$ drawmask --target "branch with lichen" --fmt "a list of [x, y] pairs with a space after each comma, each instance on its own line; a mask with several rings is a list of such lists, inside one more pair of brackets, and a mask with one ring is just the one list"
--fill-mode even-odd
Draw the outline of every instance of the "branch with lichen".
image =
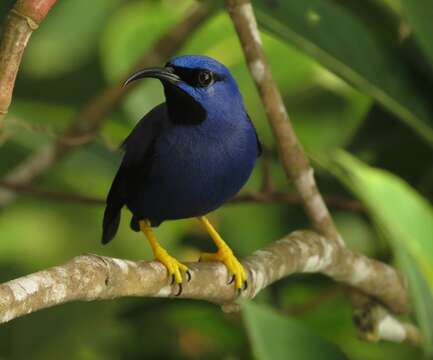
[[360, 339], [372, 342], [377, 342], [380, 340], [387, 340], [395, 342], [405, 342], [411, 345], [418, 346], [422, 344], [421, 334], [418, 328], [412, 324], [398, 319], [393, 315], [383, 306], [377, 303], [372, 303], [368, 297], [357, 292], [352, 292], [351, 297], [352, 303], [357, 306], [354, 312], [353, 319], [358, 329]]
[[[75, 258], [64, 265], [58, 266], [13, 280], [0, 285], [0, 322], [6, 322], [18, 317], [49, 307], [77, 300], [87, 301], [109, 299], [128, 296], [153, 297], [173, 297], [178, 290], [175, 285], [171, 285], [165, 267], [159, 262], [137, 262], [92, 255], [83, 255]], [[294, 273], [321, 273], [330, 277], [337, 281], [357, 288], [373, 296], [397, 313], [406, 312], [409, 307], [401, 277], [392, 267], [354, 252], [311, 231], [296, 231], [247, 258], [242, 262], [248, 274], [248, 287], [241, 295], [242, 299], [253, 299], [259, 292], [271, 284]], [[199, 299], [223, 305], [227, 309], [237, 308], [232, 304], [238, 298], [234, 286], [227, 285], [231, 275], [223, 264], [214, 262], [187, 263], [191, 271], [191, 281], [184, 284], [180, 298]]]
[[18, 0], [9, 13], [3, 28], [2, 37], [0, 41], [0, 129], [2, 126], [2, 121], [7, 113], [12, 100], [12, 95], [17, 74], [25, 48], [31, 35], [39, 26], [57, 0]]
[[[37, 150], [3, 177], [2, 180], [17, 185], [27, 185], [50, 168], [59, 160], [72, 151], [79, 145], [83, 145], [92, 141], [104, 123], [109, 112], [117, 106], [127, 93], [133, 89], [134, 85], [123, 88], [117, 83], [103, 90], [88, 102], [71, 120], [71, 124], [61, 137]], [[125, 76], [138, 69], [151, 66], [165, 61], [176, 53], [186, 42], [194, 31], [212, 15], [213, 8], [200, 4], [195, 4], [187, 13], [183, 19], [165, 32], [137, 63]], [[10, 189], [0, 188], [0, 207], [4, 207], [11, 203], [16, 197], [16, 193]], [[71, 142], [65, 142], [64, 139], [75, 139]]]

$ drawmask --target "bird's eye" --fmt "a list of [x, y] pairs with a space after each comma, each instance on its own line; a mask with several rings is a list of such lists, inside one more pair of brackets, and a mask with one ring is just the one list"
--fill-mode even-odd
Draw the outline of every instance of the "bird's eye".
[[205, 70], [201, 71], [200, 71], [198, 75], [198, 85], [201, 87], [207, 87], [213, 83], [214, 81], [213, 75], [212, 72]]

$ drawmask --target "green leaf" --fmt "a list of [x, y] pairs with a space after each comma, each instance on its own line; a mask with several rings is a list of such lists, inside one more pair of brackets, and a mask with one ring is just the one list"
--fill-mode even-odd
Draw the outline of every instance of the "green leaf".
[[416, 315], [424, 336], [425, 346], [426, 351], [429, 355], [433, 355], [433, 294], [432, 287], [427, 283], [425, 278], [416, 265], [416, 260], [408, 254], [403, 251], [400, 251], [399, 260], [403, 267], [408, 280], [408, 283], [410, 291], [413, 296], [413, 300], [415, 304], [415, 309]]
[[288, 360], [329, 359], [336, 360], [348, 358], [338, 349], [338, 347], [322, 338], [310, 330], [300, 323], [288, 317], [286, 317], [265, 306], [250, 302], [243, 305], [243, 317], [254, 353], [256, 358], [262, 360], [277, 360], [281, 359]]
[[376, 224], [386, 236], [398, 257], [402, 270], [408, 277], [411, 293], [415, 304], [418, 320], [424, 333], [425, 347], [428, 353], [433, 354], [433, 322], [427, 319], [433, 319], [433, 244], [433, 209], [429, 203], [404, 181], [396, 176], [386, 171], [368, 166], [345, 152], [341, 151], [334, 155], [335, 167], [330, 167], [344, 183], [363, 201]]
[[433, 33], [433, 25], [432, 21], [433, 15], [433, 0], [401, 0], [404, 7], [404, 13], [415, 32], [416, 38], [430, 61], [432, 71], [433, 69], [433, 43], [431, 37]]
[[294, 1], [275, 1], [257, 0], [254, 3], [259, 23], [262, 27], [286, 41], [294, 44], [336, 74], [369, 95], [410, 126], [424, 139], [433, 146], [432, 112], [429, 104], [431, 94], [424, 93], [414, 85], [414, 76], [401, 53], [385, 42], [359, 18], [353, 13], [334, 1], [316, 0]]

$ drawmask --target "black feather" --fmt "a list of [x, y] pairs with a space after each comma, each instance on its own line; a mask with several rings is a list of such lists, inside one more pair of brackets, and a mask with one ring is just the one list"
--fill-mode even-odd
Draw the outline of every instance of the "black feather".
[[153, 155], [153, 146], [156, 139], [159, 135], [168, 117], [165, 104], [160, 104], [142, 118], [122, 144], [121, 147], [125, 152], [121, 165], [112, 184], [107, 198], [103, 221], [103, 226], [102, 243], [105, 244], [112, 240], [116, 233], [120, 222], [122, 208], [126, 203], [129, 197], [134, 196], [139, 185], [145, 181], [152, 165]]
[[124, 187], [122, 184], [122, 175], [119, 169], [113, 182], [106, 200], [106, 207], [104, 213], [103, 222], [103, 226], [102, 243], [105, 244], [109, 242], [115, 235], [117, 231], [120, 221], [121, 214], [121, 210], [125, 202], [125, 194]]
[[107, 206], [104, 213], [103, 226], [102, 244], [106, 244], [112, 240], [117, 232], [121, 217], [121, 208], [118, 208], [108, 205]]
[[122, 144], [121, 147], [125, 152], [121, 167], [127, 169], [144, 167], [149, 168], [148, 163], [152, 160], [153, 150], [153, 144], [163, 128], [165, 121], [168, 121], [168, 117], [166, 105], [167, 104], [163, 103], [153, 109], [140, 120], [132, 131]]

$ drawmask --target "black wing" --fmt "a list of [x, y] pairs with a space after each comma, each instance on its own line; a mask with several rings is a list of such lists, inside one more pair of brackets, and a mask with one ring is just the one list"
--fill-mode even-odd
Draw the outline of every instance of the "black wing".
[[257, 157], [260, 157], [262, 153], [262, 145], [258, 136], [257, 131], [249, 115], [247, 113], [247, 117], [249, 121], [254, 129], [256, 137], [257, 143]]
[[128, 189], [134, 189], [137, 182], [142, 182], [147, 175], [151, 166], [153, 155], [153, 145], [156, 139], [159, 135], [167, 119], [167, 113], [165, 103], [157, 106], [142, 118], [122, 144], [121, 147], [125, 152], [122, 162], [114, 179], [107, 197], [103, 221], [103, 228], [102, 243], [106, 244], [115, 236], [120, 222], [121, 210], [125, 204], [128, 197]]

